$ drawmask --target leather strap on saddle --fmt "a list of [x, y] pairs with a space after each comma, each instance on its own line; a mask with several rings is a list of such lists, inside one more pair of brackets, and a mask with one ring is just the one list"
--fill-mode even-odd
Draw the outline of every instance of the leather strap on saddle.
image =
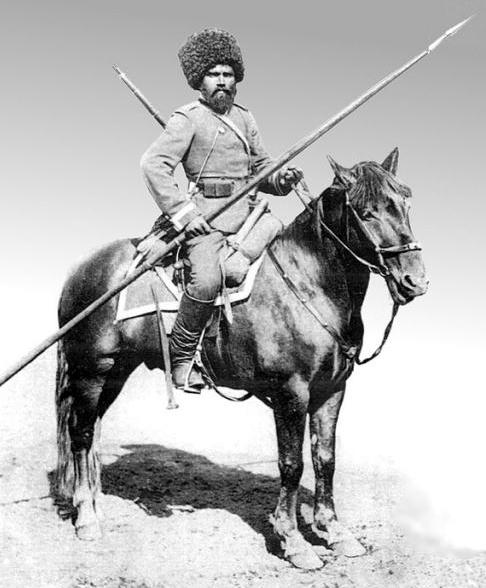
[[168, 399], [167, 409], [175, 409], [179, 407], [175, 400], [174, 391], [172, 380], [172, 374], [169, 347], [169, 342], [162, 315], [158, 298], [154, 287], [151, 284], [151, 289], [152, 295], [156, 309], [156, 314], [159, 333], [159, 340], [163, 358], [164, 364], [165, 381], [166, 385], [166, 391]]

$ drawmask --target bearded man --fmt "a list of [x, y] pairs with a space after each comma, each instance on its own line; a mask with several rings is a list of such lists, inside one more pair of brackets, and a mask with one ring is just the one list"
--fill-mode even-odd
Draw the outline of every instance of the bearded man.
[[[218, 208], [251, 178], [272, 162], [262, 143], [255, 119], [246, 108], [235, 103], [236, 85], [244, 78], [244, 66], [240, 48], [232, 35], [220, 29], [206, 29], [199, 33], [191, 35], [178, 54], [182, 69], [191, 88], [200, 92], [199, 99], [176, 110], [170, 118], [164, 131], [142, 157], [141, 166], [148, 188], [162, 212], [169, 216], [176, 229], [186, 233], [185, 254], [190, 264], [190, 272], [170, 341], [173, 380], [176, 387], [198, 393], [204, 384], [201, 374], [191, 369], [192, 361], [201, 333], [212, 313], [214, 301], [222, 285], [221, 260], [227, 237], [237, 232], [250, 212], [250, 197], [242, 198], [208, 224], [204, 217]], [[293, 184], [303, 176], [299, 168], [287, 167], [276, 172], [258, 186], [260, 191], [276, 195], [287, 195]], [[174, 170], [181, 162], [190, 185], [187, 193], [180, 192], [174, 180]]]

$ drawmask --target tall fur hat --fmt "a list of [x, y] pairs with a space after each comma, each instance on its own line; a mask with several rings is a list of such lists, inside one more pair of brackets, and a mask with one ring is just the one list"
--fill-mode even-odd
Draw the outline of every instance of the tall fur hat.
[[215, 28], [209, 28], [191, 35], [179, 51], [178, 56], [184, 74], [190, 86], [194, 89], [198, 90], [207, 71], [216, 65], [229, 65], [233, 68], [236, 82], [240, 82], [244, 76], [244, 65], [241, 50], [234, 36], [223, 30]]

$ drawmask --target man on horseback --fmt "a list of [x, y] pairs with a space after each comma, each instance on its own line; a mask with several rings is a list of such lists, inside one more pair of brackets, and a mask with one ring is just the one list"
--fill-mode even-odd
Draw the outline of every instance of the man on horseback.
[[[240, 48], [232, 35], [220, 29], [206, 29], [199, 33], [191, 35], [178, 54], [183, 71], [191, 88], [200, 91], [198, 100], [176, 110], [170, 118], [164, 131], [142, 157], [141, 165], [148, 188], [162, 212], [169, 216], [175, 228], [186, 233], [185, 253], [191, 267], [170, 342], [173, 381], [176, 387], [182, 387], [187, 391], [198, 392], [205, 385], [200, 374], [190, 370], [200, 335], [212, 313], [214, 301], [222, 285], [222, 257], [227, 237], [237, 232], [250, 212], [251, 196], [240, 200], [220, 215], [209, 225], [203, 217], [216, 209], [253, 176], [272, 162], [263, 145], [255, 120], [247, 109], [235, 103], [236, 84], [244, 78], [244, 66]], [[276, 195], [286, 195], [302, 176], [301, 170], [288, 166], [277, 171], [259, 186], [260, 191]], [[181, 162], [190, 185], [187, 193], [180, 193], [174, 179], [174, 170]]]

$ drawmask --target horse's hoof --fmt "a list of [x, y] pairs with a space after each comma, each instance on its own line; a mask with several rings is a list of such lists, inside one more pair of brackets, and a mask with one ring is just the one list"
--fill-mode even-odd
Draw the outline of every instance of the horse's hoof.
[[350, 558], [362, 556], [366, 554], [366, 550], [360, 542], [353, 537], [351, 537], [331, 544], [330, 547], [335, 553], [339, 555], [343, 555]]
[[300, 534], [294, 536], [288, 537], [281, 543], [284, 550], [284, 558], [294, 566], [300, 569], [311, 570], [315, 570], [323, 567], [324, 563], [308, 543], [303, 538]]
[[102, 536], [100, 525], [96, 523], [89, 524], [78, 526], [76, 528], [76, 534], [79, 539], [85, 541], [93, 541], [98, 539]]
[[324, 565], [324, 563], [317, 555], [312, 549], [310, 552], [301, 553], [290, 556], [286, 558], [294, 567], [305, 570], [316, 570], [322, 568]]
[[329, 524], [327, 532], [320, 529], [314, 524], [311, 526], [313, 531], [334, 553], [348, 557], [358, 557], [365, 554], [366, 550], [363, 546], [352, 534], [346, 527], [341, 526], [338, 522], [335, 521]]

